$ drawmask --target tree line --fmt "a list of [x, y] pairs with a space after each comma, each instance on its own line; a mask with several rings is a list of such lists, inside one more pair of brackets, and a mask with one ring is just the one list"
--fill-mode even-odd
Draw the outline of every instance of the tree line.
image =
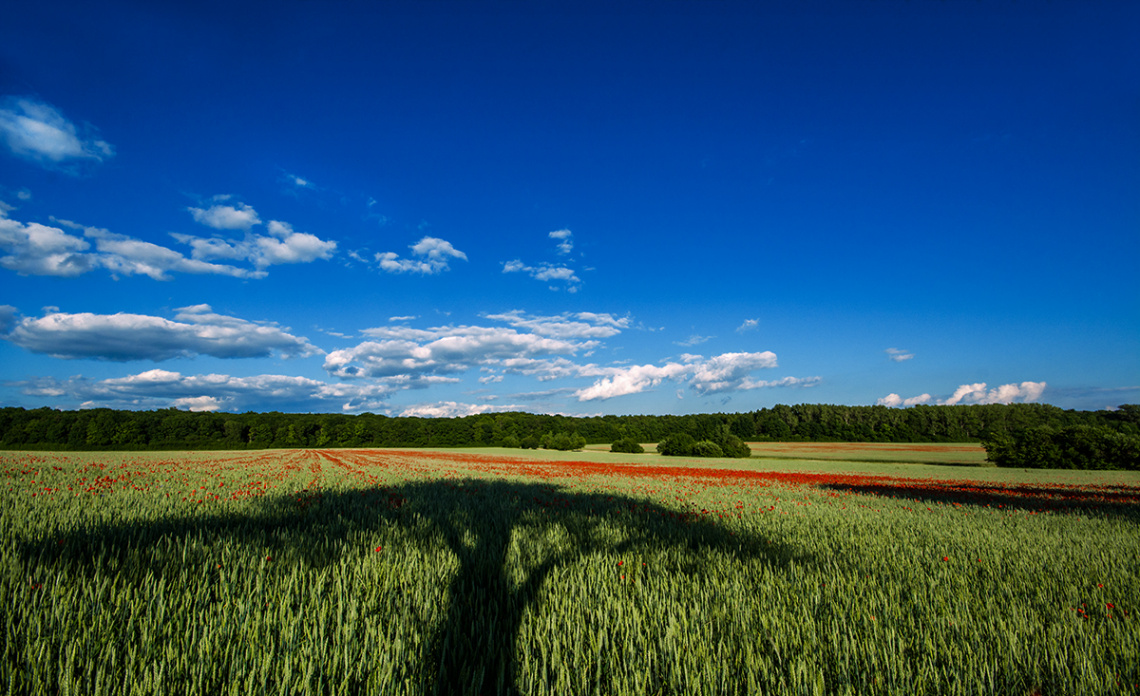
[[682, 433], [698, 441], [725, 442], [727, 433], [743, 441], [957, 442], [978, 442], [1012, 436], [1033, 427], [1059, 431], [1072, 426], [1089, 426], [1140, 438], [1140, 406], [1126, 405], [1114, 411], [1075, 411], [1044, 404], [917, 406], [905, 408], [800, 404], [780, 405], [751, 412], [680, 415], [634, 415], [579, 417], [519, 412], [489, 413], [453, 418], [392, 417], [375, 414], [241, 413], [191, 412], [174, 409], [143, 411], [96, 409], [74, 410], [0, 408], [0, 448], [70, 450], [230, 449], [366, 447], [438, 447], [533, 446], [544, 443], [607, 444], [623, 439], [637, 443], [659, 442], [669, 436]]

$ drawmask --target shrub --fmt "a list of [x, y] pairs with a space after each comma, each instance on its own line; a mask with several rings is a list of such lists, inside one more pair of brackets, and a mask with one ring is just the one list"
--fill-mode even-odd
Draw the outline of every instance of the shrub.
[[549, 449], [565, 451], [578, 450], [582, 449], [586, 443], [585, 438], [577, 433], [570, 434], [564, 433], [550, 434], [543, 438], [542, 445], [543, 449]]
[[662, 455], [671, 456], [720, 457], [746, 458], [751, 456], [751, 450], [747, 444], [724, 428], [716, 440], [709, 439], [697, 441], [691, 436], [685, 433], [675, 433], [668, 436], [658, 443], [657, 450]]
[[623, 438], [614, 442], [611, 446], [611, 452], [630, 453], [640, 454], [645, 451], [642, 445], [630, 438]]
[[723, 452], [723, 456], [734, 458], [748, 458], [752, 454], [751, 449], [745, 442], [735, 435], [727, 432], [718, 444], [720, 448]]
[[520, 446], [524, 449], [538, 449], [540, 445], [539, 439], [533, 435], [526, 435], [520, 442]]
[[703, 440], [695, 442], [693, 449], [693, 455], [700, 457], [723, 457], [724, 453], [720, 446], [709, 440]]
[[505, 448], [519, 448], [522, 446], [520, 441], [518, 437], [512, 434], [504, 437], [502, 440], [501, 446]]
[[1057, 430], [1044, 426], [1029, 428], [1007, 435], [995, 435], [982, 443], [987, 452], [987, 459], [1000, 467], [1094, 469], [1140, 469], [1140, 438], [1115, 431], [1111, 428], [1082, 425], [1074, 425]]
[[656, 448], [659, 453], [666, 456], [693, 456], [694, 448], [696, 442], [694, 438], [686, 433], [674, 433], [659, 441]]

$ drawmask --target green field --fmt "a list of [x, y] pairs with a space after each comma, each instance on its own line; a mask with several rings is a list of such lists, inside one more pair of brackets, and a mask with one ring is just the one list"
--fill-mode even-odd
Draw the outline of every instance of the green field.
[[[762, 452], [747, 460], [695, 460], [591, 451], [562, 453], [513, 450], [353, 450], [198, 453], [0, 453], [0, 599], [4, 612], [0, 688], [12, 693], [313, 694], [1077, 694], [1140, 693], [1140, 476], [1136, 472], [1028, 471], [982, 467], [968, 450], [903, 451], [854, 445]], [[928, 456], [947, 457], [938, 464], [915, 463]]]

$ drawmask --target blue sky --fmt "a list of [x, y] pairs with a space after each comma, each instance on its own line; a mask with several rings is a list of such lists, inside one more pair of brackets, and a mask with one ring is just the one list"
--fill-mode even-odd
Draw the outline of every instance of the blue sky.
[[261, 410], [442, 415], [514, 410], [574, 414], [746, 411], [781, 403], [876, 404], [1038, 402], [1094, 410], [1140, 399], [1140, 3], [883, 2], [753, 2], [13, 3], [0, 29], [0, 405]]

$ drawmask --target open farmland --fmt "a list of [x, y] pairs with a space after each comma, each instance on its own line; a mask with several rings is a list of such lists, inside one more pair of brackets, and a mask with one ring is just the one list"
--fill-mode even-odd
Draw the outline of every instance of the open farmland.
[[1055, 472], [913, 464], [906, 457], [875, 463], [800, 459], [694, 460], [595, 452], [565, 453], [485, 450], [307, 450], [225, 453], [0, 453], [0, 598], [4, 612], [0, 686], [13, 693], [682, 694], [1095, 694], [1140, 692], [1140, 477], [1134, 472]]

